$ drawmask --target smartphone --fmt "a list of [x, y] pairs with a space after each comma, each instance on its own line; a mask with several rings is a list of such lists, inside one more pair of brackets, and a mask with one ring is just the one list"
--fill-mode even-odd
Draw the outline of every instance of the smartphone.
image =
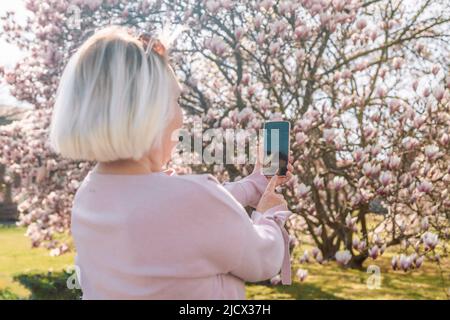
[[286, 176], [290, 149], [290, 121], [269, 121], [264, 123], [263, 133], [264, 139], [264, 151], [263, 170], [263, 174], [267, 176], [272, 176], [276, 174], [280, 176]]

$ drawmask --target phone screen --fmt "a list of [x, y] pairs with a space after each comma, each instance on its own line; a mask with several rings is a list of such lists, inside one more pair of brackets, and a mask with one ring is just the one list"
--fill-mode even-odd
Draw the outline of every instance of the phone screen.
[[277, 174], [281, 176], [285, 176], [287, 172], [288, 161], [289, 157], [290, 133], [290, 123], [287, 121], [270, 121], [264, 123], [264, 151], [263, 174], [270, 176]]

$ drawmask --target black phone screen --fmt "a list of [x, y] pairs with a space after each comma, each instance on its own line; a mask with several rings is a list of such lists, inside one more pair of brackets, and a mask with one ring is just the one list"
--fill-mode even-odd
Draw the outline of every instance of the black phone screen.
[[263, 173], [269, 176], [277, 174], [281, 176], [285, 176], [287, 172], [288, 161], [289, 157], [290, 124], [288, 121], [270, 121], [264, 123], [264, 152]]

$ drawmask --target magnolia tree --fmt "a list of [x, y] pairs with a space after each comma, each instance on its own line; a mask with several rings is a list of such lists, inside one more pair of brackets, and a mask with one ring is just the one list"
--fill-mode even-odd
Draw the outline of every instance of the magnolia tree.
[[[292, 132], [291, 147], [295, 178], [283, 190], [294, 214], [288, 224], [294, 243], [308, 235], [316, 248], [300, 257], [302, 263], [313, 259], [320, 263], [332, 259], [343, 265], [360, 267], [367, 258], [376, 259], [389, 247], [394, 246], [397, 253], [392, 260], [393, 269], [409, 270], [420, 267], [425, 259], [439, 263], [440, 257], [446, 255], [450, 229], [450, 142], [449, 5], [447, 1], [328, 0], [272, 1], [201, 1], [27, 0], [26, 6], [32, 15], [21, 25], [12, 12], [3, 17], [4, 38], [30, 54], [13, 69], [1, 71], [14, 96], [35, 106], [24, 119], [0, 128], [0, 161], [8, 168], [5, 183], [14, 184], [21, 224], [29, 227], [27, 232], [34, 246], [47, 246], [54, 255], [70, 250], [58, 234], [68, 232], [73, 196], [80, 182], [93, 164], [62, 159], [50, 150], [47, 142], [49, 122], [59, 77], [71, 53], [96, 29], [109, 24], [125, 25], [136, 30], [161, 30], [168, 25], [185, 27], [172, 47], [172, 63], [184, 87], [181, 103], [185, 110], [187, 128], [201, 121], [203, 129], [259, 129], [265, 120], [285, 119], [291, 122]], [[251, 164], [225, 163], [202, 164], [180, 163], [185, 172], [213, 172], [222, 179], [238, 179], [249, 172]], [[304, 279], [307, 272], [300, 270], [299, 278]]]

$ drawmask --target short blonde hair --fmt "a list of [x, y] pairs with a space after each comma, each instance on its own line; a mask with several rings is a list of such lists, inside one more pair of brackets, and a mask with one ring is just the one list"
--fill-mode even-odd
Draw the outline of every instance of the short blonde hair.
[[126, 29], [114, 26], [98, 31], [85, 42], [70, 59], [61, 78], [53, 111], [50, 129], [50, 146], [63, 156], [77, 160], [111, 161], [130, 158], [139, 159], [154, 145], [160, 143], [166, 125], [172, 115], [175, 78], [174, 74], [167, 60], [152, 51], [147, 53], [141, 42]]

